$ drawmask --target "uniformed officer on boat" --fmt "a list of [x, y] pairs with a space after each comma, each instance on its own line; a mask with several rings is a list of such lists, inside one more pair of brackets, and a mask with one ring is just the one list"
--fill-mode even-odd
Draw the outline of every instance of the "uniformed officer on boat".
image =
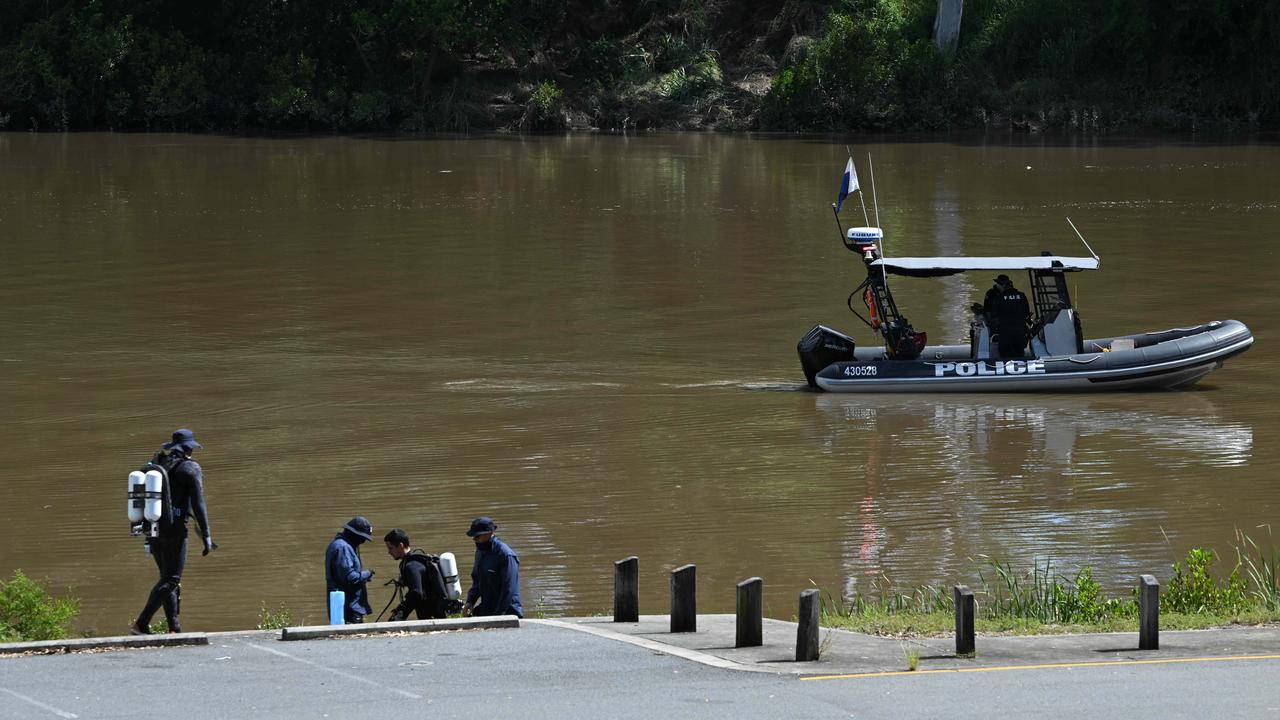
[[999, 356], [1003, 358], [1025, 358], [1028, 339], [1027, 334], [1031, 319], [1030, 307], [1026, 295], [1015, 287], [1007, 274], [1001, 274], [996, 277], [994, 286], [987, 291], [983, 305], [983, 309], [987, 322], [997, 341]]

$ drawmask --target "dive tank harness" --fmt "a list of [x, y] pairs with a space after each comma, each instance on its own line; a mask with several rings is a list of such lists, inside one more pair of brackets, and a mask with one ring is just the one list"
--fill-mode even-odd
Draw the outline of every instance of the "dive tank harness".
[[[424, 554], [428, 560], [434, 564], [441, 575], [445, 589], [445, 595], [447, 610], [450, 614], [460, 612], [462, 591], [457, 569], [456, 558], [452, 552], [445, 552], [438, 555]], [[385, 582], [383, 586], [393, 586], [393, 593], [387, 604], [377, 616], [376, 621], [380, 621], [383, 615], [394, 603], [398, 605], [403, 593], [403, 584], [397, 576]]]
[[140, 469], [130, 472], [128, 476], [127, 501], [127, 515], [130, 526], [130, 536], [143, 537], [145, 541], [145, 552], [151, 553], [150, 539], [158, 536], [163, 519], [170, 513], [170, 500], [168, 470], [158, 461], [158, 457], [146, 463]]

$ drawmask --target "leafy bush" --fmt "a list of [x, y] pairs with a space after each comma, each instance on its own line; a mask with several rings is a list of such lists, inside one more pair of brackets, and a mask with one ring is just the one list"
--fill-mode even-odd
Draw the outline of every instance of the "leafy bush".
[[563, 127], [564, 123], [562, 113], [563, 92], [554, 81], [544, 81], [532, 92], [525, 106], [525, 110], [519, 125], [533, 129], [557, 129]]
[[49, 595], [43, 583], [30, 579], [20, 570], [15, 570], [10, 581], [0, 581], [0, 640], [11, 641], [32, 641], [61, 639], [68, 636], [67, 625], [79, 612], [79, 600], [75, 598], [55, 599]]
[[563, 96], [563, 92], [554, 81], [541, 83], [530, 97], [530, 103], [543, 113], [548, 114], [559, 109]]
[[1250, 606], [1246, 585], [1240, 574], [1240, 564], [1236, 566], [1226, 580], [1220, 583], [1212, 577], [1208, 569], [1216, 561], [1216, 554], [1211, 550], [1195, 547], [1187, 553], [1185, 573], [1181, 563], [1173, 563], [1174, 574], [1160, 605], [1171, 612], [1230, 614], [1242, 611]]

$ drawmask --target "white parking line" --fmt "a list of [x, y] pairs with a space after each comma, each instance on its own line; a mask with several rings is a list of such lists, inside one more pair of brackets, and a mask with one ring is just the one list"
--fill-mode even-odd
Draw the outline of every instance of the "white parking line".
[[79, 716], [73, 713], [67, 712], [6, 688], [0, 688], [0, 692], [4, 692], [30, 704], [50, 712], [62, 718], [78, 718]]
[[386, 690], [411, 699], [422, 699], [422, 696], [384, 685], [368, 679], [332, 668], [277, 650], [246, 641], [239, 640], [244, 644], [259, 650], [295, 661], [348, 679], [367, 684], [380, 689]]

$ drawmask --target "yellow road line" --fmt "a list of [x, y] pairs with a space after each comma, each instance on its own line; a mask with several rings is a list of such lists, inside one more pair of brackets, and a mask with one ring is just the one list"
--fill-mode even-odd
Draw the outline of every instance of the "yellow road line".
[[1249, 656], [1234, 656], [1129, 660], [1105, 661], [988, 667], [939, 669], [908, 671], [891, 671], [819, 676], [802, 677], [801, 680], [826, 680], [907, 675], [918, 675], [948, 673], [966, 673], [1069, 668], [1182, 663], [1239, 661], [1254, 660], [1273, 660], [1280, 659], [1280, 655], [1251, 655]]

